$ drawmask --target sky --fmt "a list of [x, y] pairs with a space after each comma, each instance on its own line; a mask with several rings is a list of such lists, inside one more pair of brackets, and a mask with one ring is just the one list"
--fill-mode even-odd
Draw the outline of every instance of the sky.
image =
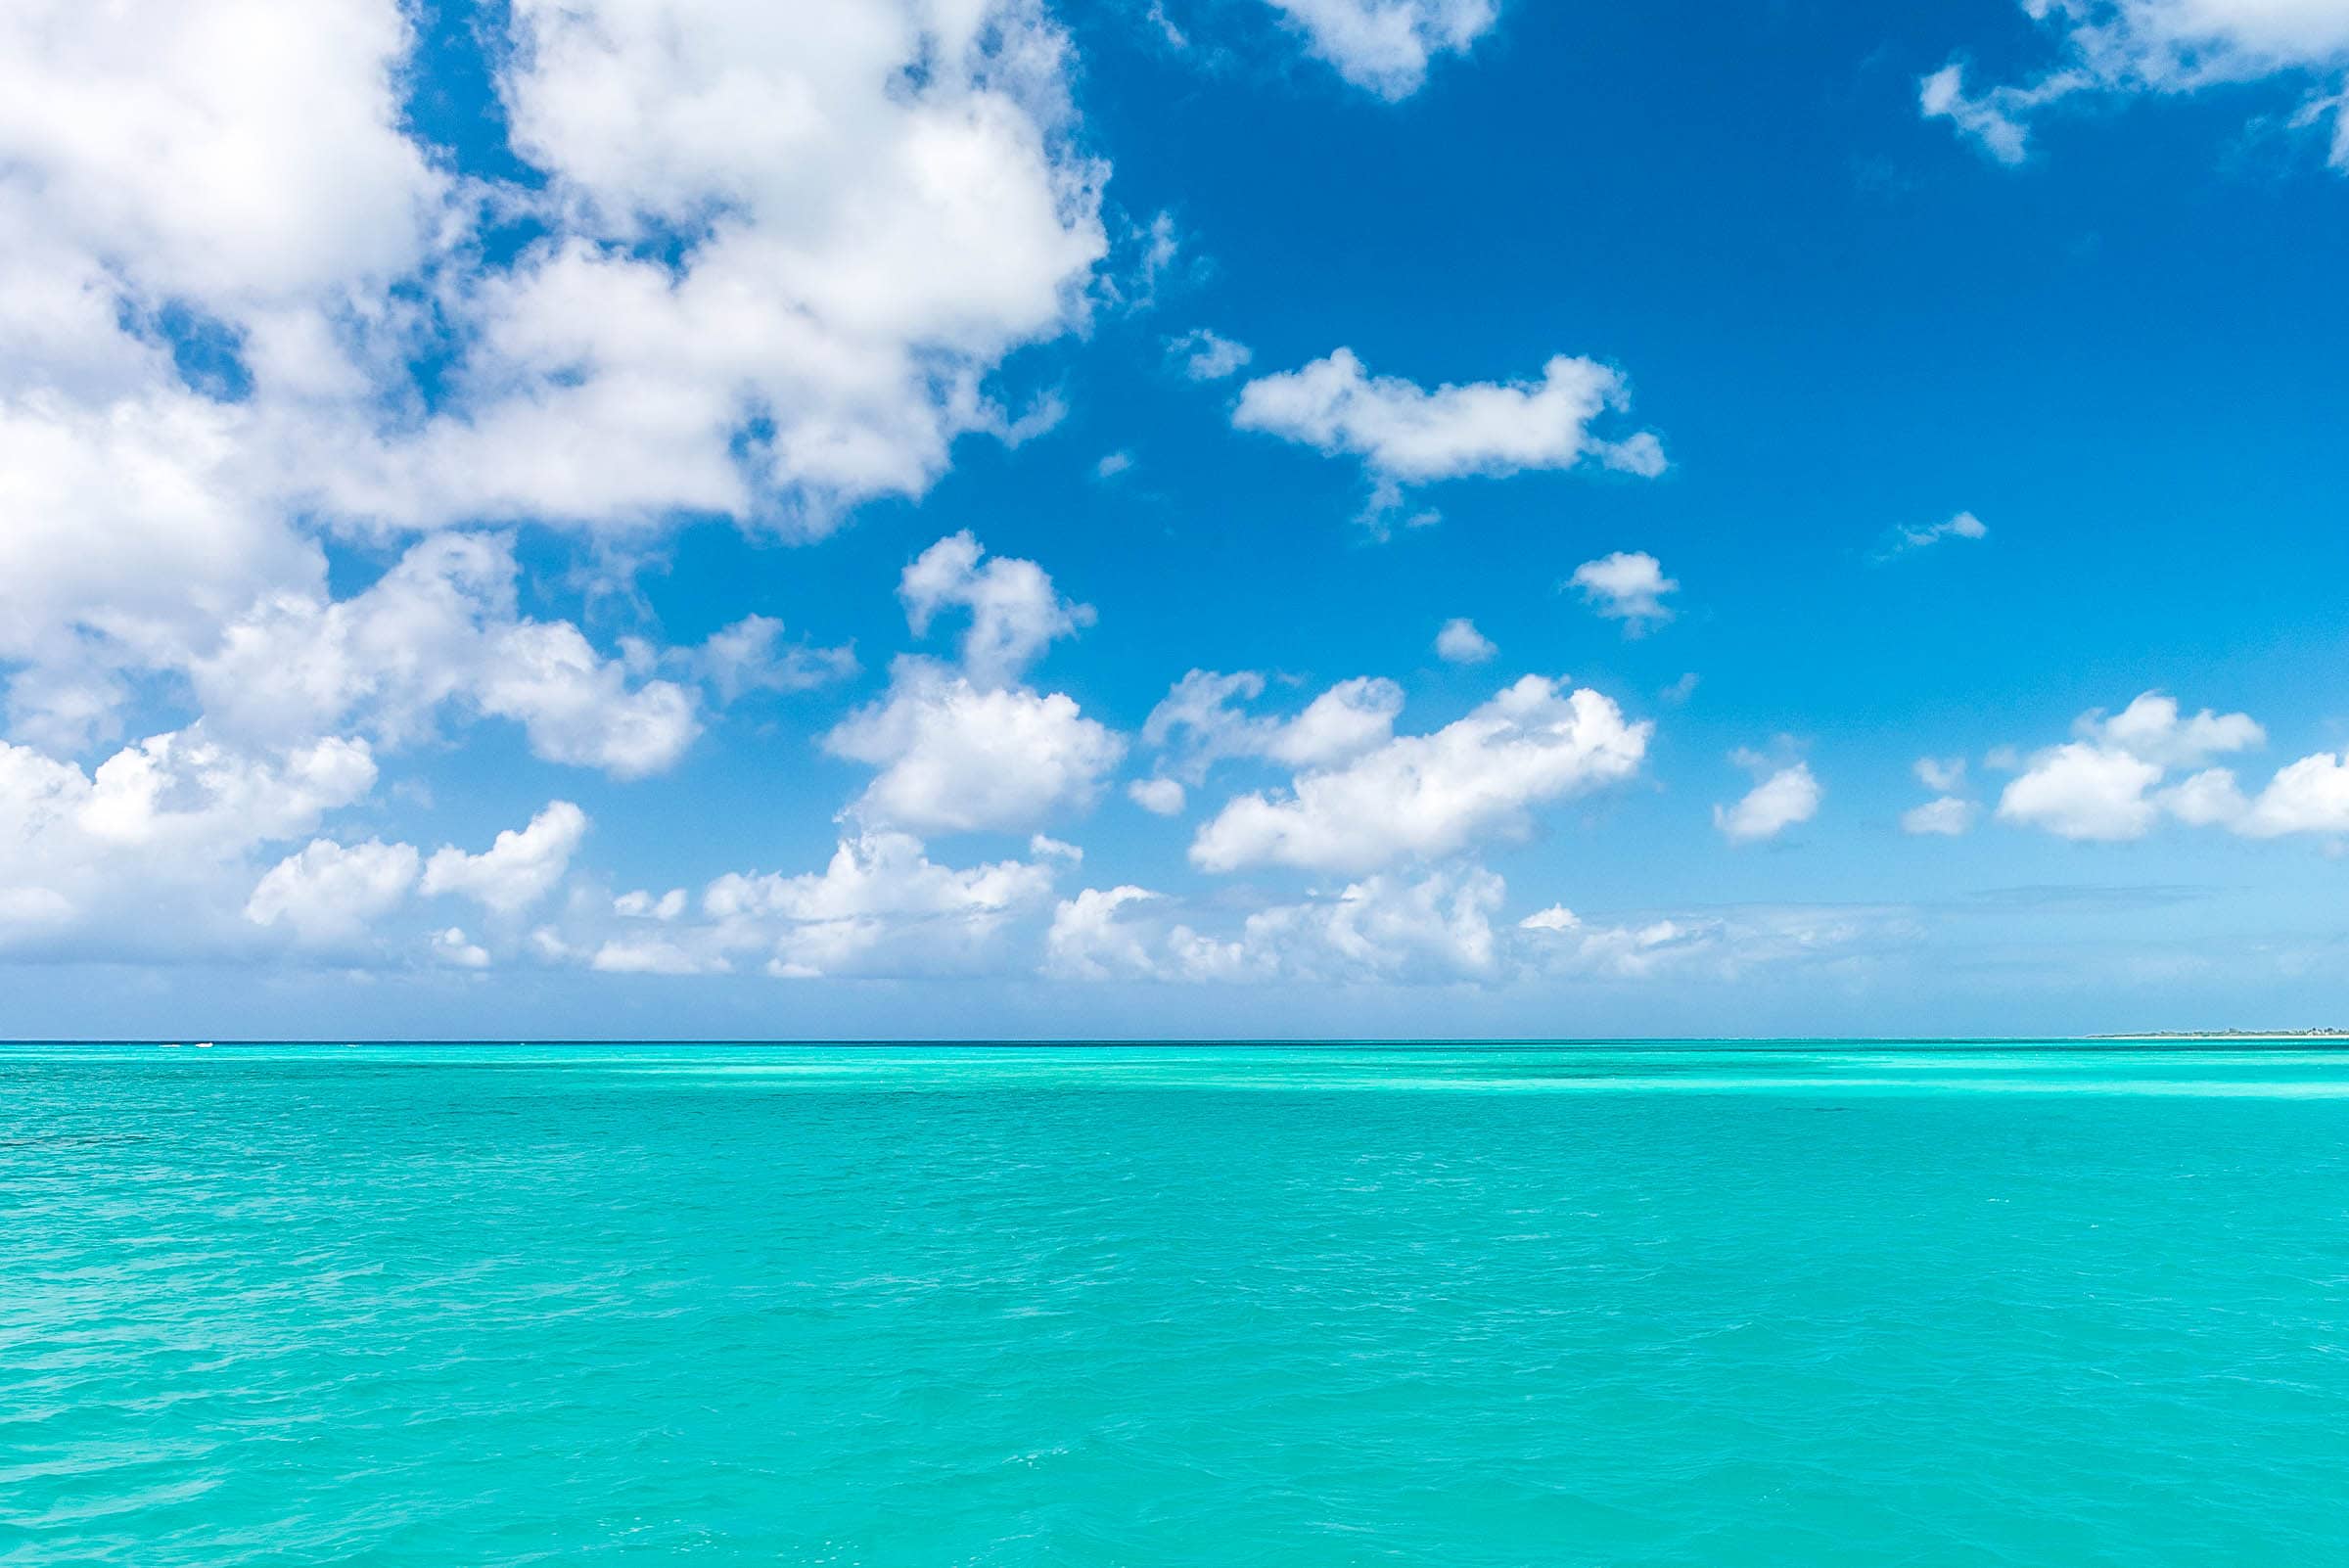
[[0, 28], [0, 1038], [918, 1038], [1944, 1036], [2349, 1024], [2349, 551], [2342, 368], [2349, 340], [2349, 7], [2338, 0], [1979, 0], [1604, 6], [1569, 0], [28, 0]]

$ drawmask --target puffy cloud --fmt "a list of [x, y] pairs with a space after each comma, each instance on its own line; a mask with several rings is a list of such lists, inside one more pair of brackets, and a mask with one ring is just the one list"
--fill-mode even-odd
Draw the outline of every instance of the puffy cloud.
[[784, 623], [756, 613], [716, 631], [697, 648], [679, 653], [682, 662], [713, 688], [721, 703], [731, 703], [752, 690], [790, 692], [807, 690], [854, 673], [858, 666], [852, 646], [825, 648], [783, 644]]
[[488, 968], [492, 961], [490, 953], [484, 947], [468, 939], [462, 928], [451, 926], [433, 935], [430, 950], [438, 961], [459, 968], [476, 970]]
[[1346, 81], [1392, 101], [1408, 97], [1421, 86], [1434, 56], [1466, 52], [1497, 20], [1497, 0], [1267, 0], [1304, 34], [1310, 52], [1333, 67]]
[[1903, 526], [1895, 529], [1875, 558], [1879, 563], [1911, 551], [1928, 547], [1947, 539], [1978, 540], [1987, 536], [1988, 529], [1972, 513], [1960, 511], [1945, 522], [1923, 526]]
[[489, 850], [472, 854], [451, 846], [437, 851], [425, 867], [421, 888], [426, 895], [457, 894], [472, 898], [492, 913], [511, 916], [539, 899], [560, 881], [588, 827], [587, 815], [573, 803], [557, 800], [540, 810], [524, 829], [500, 831]]
[[867, 824], [944, 831], [1024, 827], [1057, 809], [1087, 806], [1126, 751], [1124, 739], [1083, 715], [1066, 694], [1040, 694], [1026, 688], [987, 688], [931, 661], [906, 657], [896, 662], [889, 695], [851, 715], [823, 738], [826, 751], [881, 769], [852, 807]]
[[1036, 906], [1051, 892], [1052, 871], [1043, 864], [1008, 860], [962, 870], [932, 862], [919, 840], [898, 833], [868, 833], [842, 843], [824, 872], [797, 876], [729, 874], [711, 883], [702, 899], [710, 924], [703, 937], [719, 952], [764, 954], [768, 972], [791, 979], [826, 974], [950, 968], [966, 965], [986, 949], [1013, 915]]
[[[2094, 710], [2074, 723], [2075, 740], [2035, 753], [2001, 797], [1999, 817], [2079, 840], [2121, 841], [2142, 838], [2166, 814], [2189, 826], [2217, 826], [2246, 837], [2349, 833], [2349, 758], [2321, 752], [2280, 768], [2255, 795], [2246, 795], [2232, 768], [2203, 765], [2216, 756], [2261, 746], [2268, 737], [2245, 713], [2219, 715], [2208, 709], [2187, 717], [2173, 697], [2148, 691], [2116, 715]], [[2174, 772], [2195, 770], [2174, 783], [2166, 782]]]
[[2322, 753], [2300, 759], [2280, 770], [2248, 807], [2230, 821], [2236, 831], [2252, 836], [2265, 837], [2303, 832], [2349, 835], [2349, 756]]
[[522, 724], [535, 754], [548, 761], [600, 768], [624, 779], [671, 766], [701, 730], [694, 698], [686, 689], [667, 680], [632, 681], [622, 662], [601, 658], [575, 624], [520, 618], [515, 602], [516, 566], [509, 542], [491, 535], [447, 532], [419, 542], [373, 585], [346, 600], [333, 601], [319, 593], [290, 592], [268, 597], [229, 622], [214, 648], [188, 663], [190, 682], [211, 724], [230, 734], [280, 740], [350, 724], [387, 746], [428, 734], [437, 711], [452, 700]]
[[1094, 623], [1093, 609], [1059, 598], [1048, 576], [1033, 561], [999, 557], [981, 564], [986, 552], [967, 530], [935, 542], [902, 572], [899, 591], [914, 634], [925, 636], [936, 614], [948, 607], [968, 609], [971, 619], [961, 644], [962, 665], [972, 679], [986, 686], [1000, 686], [1017, 678], [1054, 640]]
[[1823, 796], [1823, 789], [1803, 761], [1773, 768], [1767, 760], [1752, 752], [1741, 751], [1732, 755], [1732, 761], [1757, 774], [1756, 786], [1731, 807], [1715, 806], [1713, 815], [1715, 826], [1733, 843], [1750, 843], [1773, 838], [1787, 827], [1813, 819]]
[[658, 897], [645, 890], [635, 890], [616, 898], [613, 902], [614, 912], [622, 917], [672, 921], [682, 915], [687, 905], [687, 895], [684, 889], [677, 888]]
[[1969, 96], [1955, 63], [1925, 77], [1920, 86], [1920, 107], [1927, 117], [1946, 117], [2002, 162], [2018, 163], [2026, 156], [2029, 120], [2047, 106], [2077, 95], [2133, 93], [2181, 94], [2219, 84], [2273, 78], [2301, 87], [2303, 98], [2293, 123], [2312, 126], [2328, 115], [2334, 120], [2330, 159], [2335, 167], [2349, 168], [2349, 118], [2342, 117], [2343, 74], [2349, 71], [2349, 13], [2329, 0], [2023, 0], [2029, 15], [2057, 33], [2058, 65], [2027, 86], [2000, 85]]
[[1260, 756], [1295, 767], [1332, 764], [1388, 741], [1405, 698], [1399, 685], [1380, 677], [1357, 677], [1337, 683], [1313, 699], [1303, 711], [1285, 719], [1249, 715], [1235, 705], [1263, 695], [1264, 677], [1248, 670], [1229, 674], [1194, 669], [1174, 685], [1146, 718], [1142, 734], [1146, 744], [1174, 752], [1178, 768], [1197, 781], [1218, 759]]
[[1433, 644], [1439, 657], [1450, 664], [1472, 665], [1489, 662], [1497, 654], [1497, 647], [1477, 629], [1472, 621], [1465, 618], [1456, 618], [1444, 623]]
[[249, 751], [227, 746], [199, 726], [147, 738], [113, 755], [92, 770], [25, 747], [0, 742], [0, 945], [25, 938], [95, 936], [113, 951], [189, 952], [231, 944], [249, 926], [234, 917], [254, 883], [252, 853], [266, 845], [307, 837], [327, 812], [364, 798], [377, 778], [376, 764], [364, 740], [338, 737], [283, 749]]
[[2056, 747], [2036, 756], [2025, 772], [2007, 784], [1999, 802], [1998, 816], [2003, 820], [2040, 827], [2068, 839], [2097, 841], [2129, 840], [2142, 836], [2158, 818], [2158, 807], [2146, 795], [2163, 777], [2163, 767], [2120, 749], [2080, 741]]
[[[97, 8], [34, 0], [0, 17], [0, 659], [24, 665], [11, 684], [16, 733], [61, 747], [111, 734], [125, 670], [184, 670], [255, 602], [326, 598], [318, 529], [411, 529], [488, 519], [639, 529], [714, 514], [797, 535], [822, 531], [861, 499], [924, 491], [967, 432], [1016, 439], [1047, 421], [1011, 416], [987, 388], [1006, 353], [1081, 326], [1100, 255], [1102, 164], [1082, 150], [1066, 88], [1067, 40], [1036, 0], [815, 0], [782, 9], [731, 0], [527, 0], [500, 11], [483, 47], [522, 176], [459, 180], [413, 134], [406, 99], [419, 69], [409, 8], [391, 0], [131, 0]], [[535, 671], [504, 689], [541, 753], [627, 771], [660, 767], [692, 729], [681, 691], [584, 689], [580, 648], [557, 629], [524, 627], [511, 657]], [[616, 735], [581, 728], [617, 700]]]
[[2265, 730], [2245, 714], [2217, 715], [2207, 708], [2189, 717], [2182, 717], [2177, 700], [2164, 694], [2146, 691], [2119, 714], [2106, 717], [2100, 710], [2084, 715], [2074, 725], [2074, 734], [2084, 742], [2123, 752], [2163, 768], [2194, 766], [2216, 755], [2264, 745]]
[[1184, 374], [1193, 381], [1221, 380], [1235, 374], [1251, 362], [1254, 353], [1246, 345], [1225, 338], [1206, 328], [1198, 328], [1165, 341], [1168, 353], [1178, 362]]
[[1186, 797], [1183, 785], [1175, 780], [1163, 777], [1133, 780], [1128, 787], [1128, 797], [1145, 810], [1160, 816], [1177, 816], [1184, 808]]
[[1370, 377], [1353, 351], [1342, 347], [1297, 371], [1260, 377], [1245, 384], [1232, 417], [1235, 428], [1271, 434], [1333, 454], [1359, 457], [1374, 482], [1373, 515], [1400, 505], [1402, 485], [1477, 475], [1498, 478], [1530, 470], [1566, 470], [1587, 459], [1643, 477], [1661, 473], [1666, 463], [1655, 436], [1641, 431], [1614, 440], [1595, 437], [1590, 428], [1603, 414], [1626, 407], [1628, 396], [1621, 374], [1590, 359], [1553, 356], [1537, 382], [1447, 384], [1430, 391], [1400, 377]]
[[1123, 885], [1109, 890], [1083, 889], [1075, 899], [1059, 901], [1046, 934], [1043, 970], [1047, 975], [1083, 980], [1155, 976], [1160, 968], [1150, 949], [1148, 933], [1118, 921], [1119, 911], [1128, 905], [1159, 899], [1161, 895], [1138, 886]]
[[1170, 916], [1134, 918], [1163, 904], [1163, 895], [1135, 886], [1084, 891], [1058, 904], [1045, 942], [1045, 974], [1079, 980], [1144, 979], [1225, 982], [1379, 980], [1384, 981], [1486, 980], [1497, 977], [1500, 953], [1491, 921], [1506, 891], [1500, 878], [1479, 866], [1435, 871], [1417, 880], [1373, 874], [1331, 895], [1256, 909], [1228, 938], [1206, 935]]
[[1903, 830], [1912, 835], [1958, 837], [1968, 831], [1980, 808], [1974, 802], [1955, 793], [1963, 788], [1967, 767], [1962, 758], [1938, 759], [1926, 756], [1914, 762], [1913, 771], [1921, 783], [1938, 794], [1935, 799], [1907, 810], [1900, 819]]
[[[2146, 691], [2116, 715], [2094, 710], [2075, 721], [2073, 741], [2038, 752], [2003, 792], [1997, 813], [2002, 820], [2036, 826], [2069, 839], [2110, 842], [2140, 838], [2157, 823], [2164, 802], [2153, 794], [2171, 768], [2195, 768], [2214, 756], [2263, 744], [2265, 731], [2245, 714], [2218, 715], [2207, 709], [2184, 717], [2174, 697]], [[2173, 799], [2188, 821], [2209, 821], [2218, 805], [2207, 780]]]
[[1267, 863], [1348, 873], [1372, 870], [1402, 859], [1444, 857], [1484, 835], [1523, 833], [1530, 807], [1632, 775], [1643, 758], [1651, 724], [1628, 722], [1613, 701], [1588, 687], [1569, 691], [1548, 678], [1528, 675], [1461, 718], [1430, 734], [1397, 736], [1341, 763], [1300, 772], [1287, 792], [1237, 796], [1198, 831], [1189, 853], [1193, 863], [1215, 872]]
[[1618, 552], [1580, 565], [1568, 580], [1602, 617], [1624, 621], [1626, 634], [1637, 636], [1652, 624], [1672, 620], [1673, 612], [1663, 597], [1680, 589], [1679, 581], [1664, 576], [1658, 559], [1642, 552]]
[[371, 840], [349, 847], [322, 838], [278, 863], [255, 886], [244, 908], [247, 918], [259, 925], [287, 924], [305, 945], [345, 945], [366, 933], [378, 919], [404, 900], [419, 876], [419, 857], [413, 846]]

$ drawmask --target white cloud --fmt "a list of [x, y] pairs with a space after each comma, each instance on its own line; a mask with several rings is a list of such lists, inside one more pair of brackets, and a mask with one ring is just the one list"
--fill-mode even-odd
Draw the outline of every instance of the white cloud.
[[2114, 841], [2142, 837], [2157, 820], [2158, 808], [2146, 795], [2163, 777], [2163, 767], [2122, 750], [2084, 742], [2071, 742], [2036, 755], [2023, 774], [2007, 784], [2001, 797], [1997, 814], [2003, 820], [2040, 827], [2070, 840]]
[[[126, 670], [184, 670], [255, 603], [325, 598], [319, 530], [435, 527], [484, 518], [642, 530], [711, 513], [796, 536], [822, 531], [862, 499], [925, 491], [965, 433], [1016, 439], [1049, 422], [1049, 402], [1014, 418], [989, 384], [1013, 349], [1080, 328], [1104, 240], [1099, 193], [1107, 169], [1079, 146], [1065, 36], [1035, 0], [811, 0], [780, 9], [734, 0], [524, 0], [493, 19], [484, 53], [525, 176], [510, 183], [455, 178], [410, 129], [411, 10], [391, 0], [127, 0], [98, 8], [36, 1], [0, 14], [0, 659], [22, 664], [10, 691], [16, 732], [60, 747], [113, 734]], [[583, 733], [576, 649], [556, 629], [524, 629], [512, 657], [546, 676], [507, 688], [542, 753], [624, 770], [658, 767], [691, 730], [681, 692], [620, 693], [619, 738]]]
[[[2265, 730], [2244, 713], [2219, 715], [2208, 709], [2185, 717], [2174, 698], [2148, 691], [2115, 715], [2093, 710], [2074, 723], [2075, 740], [2036, 753], [2001, 797], [2000, 817], [2079, 840], [2123, 841], [2143, 837], [2166, 814], [2188, 826], [2217, 827], [2250, 838], [2349, 834], [2349, 758], [2319, 752], [2282, 766], [2256, 795], [2246, 796], [2232, 768], [2203, 765], [2216, 756], [2264, 745]], [[2188, 776], [2169, 784], [2171, 773], [2188, 770]]]
[[1448, 384], [1431, 391], [1398, 377], [1370, 377], [1353, 351], [1342, 347], [1297, 371], [1263, 376], [1245, 384], [1232, 417], [1235, 428], [1267, 433], [1333, 454], [1359, 457], [1374, 483], [1373, 516], [1398, 508], [1404, 485], [1469, 476], [1502, 477], [1530, 470], [1563, 470], [1586, 460], [1645, 477], [1661, 473], [1665, 465], [1660, 442], [1645, 431], [1611, 440], [1591, 435], [1592, 423], [1629, 402], [1621, 374], [1589, 359], [1553, 356], [1537, 382]]
[[431, 951], [440, 962], [459, 968], [477, 970], [488, 968], [492, 961], [490, 953], [484, 947], [470, 940], [462, 928], [451, 926], [437, 933], [432, 937]]
[[[2152, 795], [2169, 770], [2198, 767], [2214, 756], [2264, 744], [2264, 730], [2245, 714], [2217, 715], [2208, 709], [2184, 717], [2174, 697], [2146, 691], [2116, 715], [2093, 710], [2074, 722], [2074, 741], [2039, 752], [2003, 793], [1997, 812], [2001, 819], [2044, 828], [2067, 839], [2110, 842], [2142, 837], [2159, 819], [2163, 803]], [[2188, 821], [2208, 821], [2216, 804], [2206, 781], [2175, 799]]]
[[1221, 336], [1207, 328], [1198, 328], [1165, 341], [1168, 353], [1180, 361], [1184, 374], [1193, 381], [1221, 380], [1235, 374], [1251, 362], [1254, 353], [1247, 346]]
[[1409, 857], [1434, 858], [1450, 854], [1483, 835], [1523, 833], [1530, 807], [1632, 775], [1642, 760], [1651, 725], [1628, 722], [1613, 701], [1589, 688], [1564, 691], [1558, 682], [1530, 674], [1461, 718], [1430, 734], [1399, 736], [1335, 765], [1301, 771], [1287, 792], [1237, 796], [1198, 831], [1189, 853], [1193, 863], [1215, 872], [1267, 863], [1342, 872], [1364, 872]]
[[1401, 687], [1383, 677], [1357, 677], [1338, 682], [1314, 698], [1303, 711], [1287, 718], [1248, 715], [1235, 706], [1263, 695], [1264, 677], [1248, 670], [1228, 675], [1195, 669], [1174, 684], [1147, 717], [1141, 734], [1146, 744], [1174, 752], [1176, 765], [1196, 782], [1218, 759], [1260, 756], [1297, 768], [1337, 762], [1386, 742], [1405, 700]]
[[2074, 725], [2075, 736], [2086, 742], [2121, 751], [2164, 768], [2195, 766], [2213, 756], [2259, 746], [2267, 740], [2263, 729], [2245, 714], [2215, 715], [2209, 708], [2183, 719], [2177, 700], [2164, 694], [2146, 691], [2120, 713], [2107, 718], [2100, 710], [2083, 715]]
[[489, 850], [474, 855], [449, 845], [434, 853], [425, 868], [420, 890], [427, 895], [458, 894], [474, 899], [492, 913], [511, 916], [538, 900], [560, 881], [588, 827], [587, 815], [573, 803], [557, 800], [544, 807], [524, 829], [500, 831]]
[[1169, 778], [1134, 779], [1128, 787], [1128, 797], [1145, 810], [1160, 816], [1179, 815], [1184, 808], [1186, 796], [1182, 783]]
[[1028, 827], [1052, 811], [1087, 806], [1126, 751], [1124, 739], [1083, 715], [1066, 694], [1043, 695], [1023, 687], [988, 689], [929, 660], [902, 657], [894, 665], [891, 690], [884, 699], [852, 715], [823, 738], [826, 751], [881, 769], [852, 807], [865, 823], [933, 831]]
[[1348, 82], [1391, 101], [1406, 98], [1420, 88], [1435, 56], [1464, 53], [1497, 22], [1497, 0], [1267, 0], [1305, 38], [1310, 52], [1332, 66]]
[[1620, 551], [1580, 565], [1568, 580], [1602, 617], [1624, 620], [1626, 634], [1637, 636], [1652, 624], [1672, 620], [1673, 612], [1664, 602], [1664, 596], [1679, 590], [1679, 581], [1664, 576], [1658, 559], [1645, 553]]
[[2349, 756], [2322, 753], [2300, 759], [2280, 770], [2249, 806], [2230, 823], [2236, 831], [2259, 838], [2294, 833], [2349, 834]]
[[1956, 793], [1963, 788], [1967, 769], [1963, 759], [1923, 757], [1914, 761], [1913, 773], [1928, 789], [1937, 792], [1935, 799], [1905, 811], [1900, 820], [1904, 831], [1912, 835], [1958, 837], [1968, 831], [1980, 810], [1976, 803]]
[[231, 944], [251, 927], [236, 917], [255, 880], [251, 854], [261, 847], [310, 836], [325, 813], [366, 797], [378, 775], [371, 752], [364, 740], [338, 737], [288, 748], [253, 751], [231, 748], [197, 726], [147, 738], [113, 755], [91, 771], [27, 747], [0, 744], [0, 945], [25, 938], [96, 939], [110, 951], [194, 952]]
[[903, 571], [899, 590], [913, 633], [925, 636], [937, 613], [951, 606], [969, 610], [971, 621], [961, 644], [962, 665], [973, 680], [985, 686], [1000, 686], [1017, 678], [1054, 641], [1095, 622], [1092, 608], [1059, 598], [1048, 576], [1033, 561], [998, 557], [980, 565], [986, 552], [967, 530], [937, 541]]
[[2349, 119], [2341, 116], [2343, 75], [2349, 72], [2349, 12], [2332, 0], [2024, 0], [2024, 10], [2056, 33], [2058, 63], [2029, 86], [1999, 85], [1968, 96], [1958, 65], [1945, 66], [1920, 83], [1920, 107], [1927, 117], [1946, 117], [2004, 163], [2023, 161], [2031, 118], [2050, 104], [2079, 95], [2139, 93], [2183, 94], [2221, 84], [2272, 79], [2302, 93], [2295, 125], [2312, 125], [2330, 115], [2334, 123], [2329, 159], [2336, 167], [2349, 168]]
[[304, 944], [322, 945], [348, 944], [368, 932], [374, 922], [403, 901], [419, 876], [419, 857], [413, 846], [372, 840], [349, 847], [322, 838], [278, 863], [258, 881], [245, 906], [246, 918], [259, 925], [287, 924]]
[[261, 600], [228, 622], [216, 646], [187, 662], [190, 684], [210, 724], [228, 734], [278, 741], [348, 725], [391, 747], [428, 736], [440, 707], [451, 702], [521, 723], [535, 754], [548, 761], [600, 768], [624, 779], [671, 766], [701, 730], [695, 701], [687, 690], [667, 680], [632, 681], [622, 662], [602, 658], [574, 623], [524, 619], [516, 611], [516, 565], [509, 542], [492, 535], [447, 532], [417, 543], [373, 585], [344, 601], [309, 592], [285, 592]]
[[1113, 479], [1132, 469], [1135, 461], [1130, 451], [1121, 449], [1105, 455], [1096, 462], [1093, 472], [1097, 480], [1107, 481]]
[[782, 645], [783, 622], [755, 613], [714, 633], [697, 648], [676, 655], [701, 678], [709, 683], [721, 703], [731, 703], [752, 690], [791, 692], [810, 689], [854, 673], [858, 667], [852, 646], [826, 648]]
[[1930, 790], [1946, 794], [1955, 792], [1962, 787], [1966, 772], [1966, 764], [1962, 758], [1940, 759], [1925, 757], [1917, 760], [1913, 766], [1914, 775]]
[[1159, 966], [1150, 951], [1147, 933], [1118, 921], [1118, 912], [1128, 905], [1159, 899], [1161, 895], [1138, 886], [1123, 885], [1108, 890], [1084, 889], [1074, 899], [1058, 902], [1045, 938], [1043, 972], [1056, 977], [1084, 980], [1156, 976]]
[[711, 924], [706, 936], [720, 952], [742, 951], [765, 956], [768, 972], [790, 979], [824, 974], [952, 968], [966, 965], [987, 948], [1013, 914], [1035, 907], [1050, 894], [1052, 874], [1046, 865], [1008, 860], [960, 871], [929, 860], [920, 842], [901, 833], [868, 833], [842, 844], [823, 873], [795, 876], [730, 874], [711, 883], [702, 900]]
[[1943, 796], [1909, 809], [1901, 816], [1901, 825], [1904, 831], [1912, 835], [1959, 836], [1966, 832], [1978, 811], [1978, 807], [1972, 802], [1956, 796]]
[[614, 899], [614, 912], [622, 917], [672, 921], [684, 913], [687, 903], [687, 895], [684, 889], [676, 888], [657, 897], [646, 890], [634, 890]]
[[1058, 905], [1046, 938], [1044, 973], [1079, 980], [1148, 979], [1200, 982], [1487, 980], [1498, 977], [1500, 952], [1491, 921], [1506, 891], [1500, 878], [1479, 866], [1435, 871], [1415, 881], [1387, 875], [1371, 875], [1331, 895], [1258, 908], [1229, 936], [1205, 935], [1163, 911], [1164, 895], [1132, 885], [1083, 892]]
[[1873, 949], [1911, 942], [1917, 934], [1913, 922], [1901, 910], [1860, 906], [1760, 906], [1716, 913], [1676, 913], [1609, 922], [1552, 921], [1539, 916], [1519, 924], [1526, 933], [1524, 965], [1539, 972], [1629, 983], [1702, 980], [1732, 984], [1759, 969], [1796, 965], [1845, 965], [1865, 959]]
[[1715, 827], [1733, 843], [1757, 842], [1773, 838], [1786, 828], [1813, 819], [1823, 797], [1823, 790], [1805, 762], [1773, 767], [1758, 754], [1742, 751], [1733, 755], [1732, 761], [1758, 774], [1758, 783], [1732, 807], [1715, 806], [1713, 815]]
[[1972, 513], [1960, 511], [1945, 522], [1923, 526], [1904, 526], [1894, 529], [1890, 538], [1874, 559], [1881, 562], [1911, 551], [1931, 546], [1946, 539], [1979, 540], [1987, 536], [1988, 530]]
[[1439, 657], [1450, 664], [1472, 665], [1489, 662], [1497, 654], [1497, 647], [1479, 631], [1471, 621], [1465, 618], [1456, 618], [1445, 623], [1436, 637], [1434, 647]]

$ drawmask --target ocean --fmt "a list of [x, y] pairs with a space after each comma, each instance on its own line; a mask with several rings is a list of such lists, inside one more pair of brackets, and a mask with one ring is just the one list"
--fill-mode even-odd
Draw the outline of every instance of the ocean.
[[817, 1565], [2176, 1565], [2349, 1563], [2349, 1054], [2289, 1046], [1722, 1044], [1528, 1046], [0, 1046], [0, 1565], [508, 1564], [664, 1559]]

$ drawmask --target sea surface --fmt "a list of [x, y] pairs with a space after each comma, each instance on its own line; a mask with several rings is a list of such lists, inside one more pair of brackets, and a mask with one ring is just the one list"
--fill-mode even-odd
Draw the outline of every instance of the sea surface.
[[2349, 1054], [2294, 1047], [1787, 1044], [1462, 1047], [0, 1046], [0, 1565], [491, 1565], [666, 1559], [816, 1565], [2349, 1565]]

